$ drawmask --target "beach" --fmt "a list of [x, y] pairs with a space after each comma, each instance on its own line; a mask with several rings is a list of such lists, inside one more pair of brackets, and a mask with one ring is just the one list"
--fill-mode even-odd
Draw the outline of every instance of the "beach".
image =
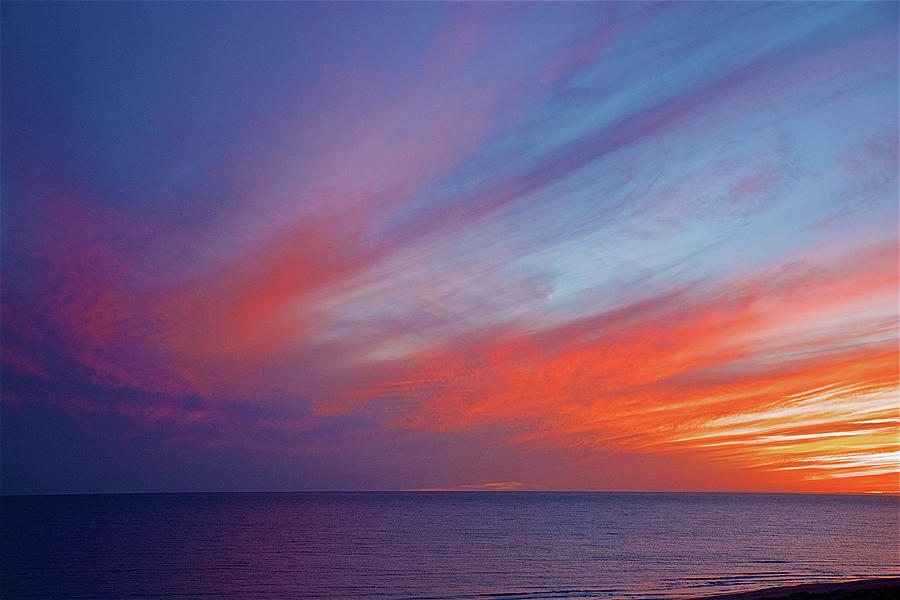
[[767, 588], [755, 591], [702, 597], [697, 600], [779, 600], [783, 599], [796, 600], [888, 600], [900, 597], [900, 578], [881, 578], [877, 579], [854, 580], [836, 583], [821, 583]]

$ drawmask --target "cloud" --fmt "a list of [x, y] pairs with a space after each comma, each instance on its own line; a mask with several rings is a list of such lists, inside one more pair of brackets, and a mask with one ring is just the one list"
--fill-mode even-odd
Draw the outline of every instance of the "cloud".
[[[794, 264], [717, 288], [700, 287], [619, 312], [591, 317], [555, 328], [530, 331], [515, 327], [493, 329], [456, 339], [452, 344], [408, 356], [402, 365], [384, 367], [395, 375], [366, 384], [358, 382], [323, 408], [329, 413], [344, 413], [365, 406], [388, 415], [397, 426], [441, 432], [463, 431], [488, 426], [503, 432], [512, 443], [592, 446], [642, 452], [702, 450], [716, 460], [779, 469], [795, 461], [812, 469], [815, 456], [827, 457], [843, 446], [878, 455], [883, 447], [896, 445], [891, 417], [896, 416], [895, 396], [898, 382], [895, 300], [897, 286], [896, 245], [870, 246], [828, 267]], [[763, 466], [758, 457], [774, 453], [780, 457], [779, 466]], [[854, 420], [887, 419], [879, 425], [854, 426]], [[877, 474], [884, 464], [856, 470], [857, 475]], [[833, 338], [828, 327], [836, 318], [843, 333]]]
[[422, 488], [415, 490], [424, 492], [433, 491], [516, 491], [521, 489], [524, 483], [516, 481], [508, 481], [506, 482], [495, 482], [476, 484], [467, 484], [445, 487]]
[[[276, 456], [343, 452], [386, 474], [394, 461], [421, 473], [451, 440], [540, 465], [570, 456], [566, 470], [483, 470], [466, 474], [445, 461], [436, 481], [550, 480], [572, 488], [600, 457], [641, 471], [647, 482], [683, 480], [692, 468], [751, 473], [757, 482], [827, 487], [830, 473], [848, 490], [888, 486], [897, 380], [896, 63], [882, 59], [896, 47], [896, 31], [881, 5], [719, 7], [582, 5], [407, 7], [378, 19], [328, 20], [329, 8], [298, 5], [261, 13], [233, 7], [213, 30], [186, 7], [147, 7], [155, 16], [181, 15], [186, 28], [173, 33], [197, 59], [186, 66], [180, 55], [135, 52], [153, 32], [123, 16], [122, 52], [107, 53], [103, 36], [61, 34], [75, 26], [90, 32], [92, 8], [69, 8], [72, 19], [43, 19], [48, 8], [19, 8], [3, 114], [9, 159], [4, 161], [3, 280], [3, 376], [16, 388], [7, 396], [52, 406], [82, 423], [122, 434], [264, 450]], [[293, 20], [320, 9], [322, 30], [297, 37]], [[221, 65], [240, 65], [255, 86], [221, 81]], [[245, 39], [244, 17], [272, 35], [260, 48]], [[393, 443], [413, 437], [421, 451], [406, 462]], [[108, 82], [118, 102], [95, 98]], [[663, 454], [681, 462], [671, 468], [650, 460]], [[66, 52], [36, 52], [57, 39]], [[222, 104], [204, 101], [229, 90]], [[272, 459], [290, 471], [289, 458]]]

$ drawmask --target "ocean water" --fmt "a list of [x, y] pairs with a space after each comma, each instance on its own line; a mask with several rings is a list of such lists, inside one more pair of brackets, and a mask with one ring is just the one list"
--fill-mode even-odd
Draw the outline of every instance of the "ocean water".
[[403, 492], [394, 493], [329, 493], [165, 494], [2, 497], [2, 598], [189, 599], [397, 599], [687, 598], [776, 585], [898, 575], [899, 498], [886, 496], [719, 494]]

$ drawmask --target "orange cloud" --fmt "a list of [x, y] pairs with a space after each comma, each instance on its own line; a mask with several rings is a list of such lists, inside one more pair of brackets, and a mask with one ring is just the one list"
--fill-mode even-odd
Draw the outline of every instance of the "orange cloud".
[[699, 453], [730, 467], [780, 474], [798, 490], [863, 491], [897, 488], [898, 353], [896, 331], [896, 245], [870, 247], [826, 268], [795, 263], [715, 290], [685, 290], [658, 301], [546, 330], [530, 332], [523, 326], [507, 327], [458, 338], [455, 344], [414, 356], [406, 367], [395, 367], [394, 375], [360, 389], [347, 389], [338, 401], [322, 407], [325, 412], [344, 412], [362, 404], [387, 411], [398, 426], [446, 432], [489, 426], [509, 431], [509, 440], [518, 443], [591, 446], [633, 452]]
[[414, 491], [515, 491], [521, 489], [524, 483], [516, 481], [507, 481], [505, 482], [493, 482], [477, 484], [464, 484], [446, 487], [421, 488]]

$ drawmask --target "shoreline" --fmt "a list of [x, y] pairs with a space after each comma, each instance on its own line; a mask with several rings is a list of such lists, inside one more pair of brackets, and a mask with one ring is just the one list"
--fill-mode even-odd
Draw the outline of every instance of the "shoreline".
[[840, 582], [813, 583], [765, 588], [752, 591], [692, 597], [692, 600], [760, 600], [764, 599], [776, 600], [790, 598], [796, 598], [806, 600], [824, 600], [839, 599], [843, 600], [862, 599], [869, 599], [876, 600], [900, 597], [900, 577], [888, 577], [872, 579], [859, 579]]

